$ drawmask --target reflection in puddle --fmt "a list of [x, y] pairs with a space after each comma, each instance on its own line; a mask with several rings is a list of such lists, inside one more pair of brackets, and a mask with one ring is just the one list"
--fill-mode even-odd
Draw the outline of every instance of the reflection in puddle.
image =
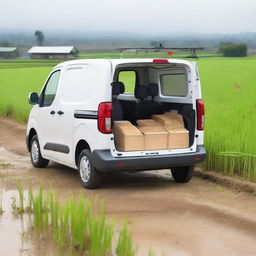
[[0, 216], [0, 249], [1, 255], [10, 255], [17, 256], [15, 255], [24, 256], [28, 256], [32, 255], [32, 244], [26, 238], [26, 234], [28, 230], [28, 223], [29, 223], [27, 214], [21, 215], [14, 213], [11, 204], [11, 203], [15, 197], [18, 201], [18, 195], [17, 191], [13, 190], [6, 190], [0, 187], [1, 192], [2, 196], [2, 207], [4, 212]]

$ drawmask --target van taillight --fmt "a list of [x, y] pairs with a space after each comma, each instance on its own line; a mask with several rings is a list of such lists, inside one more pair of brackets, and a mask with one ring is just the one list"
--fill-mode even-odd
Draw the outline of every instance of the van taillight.
[[153, 59], [153, 63], [168, 63], [170, 62], [166, 59]]
[[98, 130], [103, 133], [106, 134], [112, 133], [112, 103], [110, 102], [103, 102], [99, 104], [98, 109]]
[[205, 115], [204, 108], [204, 104], [202, 99], [198, 99], [196, 102], [197, 114], [197, 130], [204, 130], [204, 113]]

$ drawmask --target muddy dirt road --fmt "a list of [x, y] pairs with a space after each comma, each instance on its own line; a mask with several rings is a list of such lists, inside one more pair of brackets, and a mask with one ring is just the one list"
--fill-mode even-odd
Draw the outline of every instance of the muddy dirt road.
[[3, 205], [6, 211], [0, 218], [0, 255], [54, 255], [44, 245], [39, 251], [37, 246], [33, 246], [27, 241], [23, 241], [21, 233], [24, 228], [18, 220], [11, 216], [10, 209], [11, 200], [18, 179], [27, 187], [32, 186], [36, 189], [40, 184], [58, 192], [61, 198], [66, 198], [69, 193], [77, 194], [82, 193], [86, 196], [100, 197], [106, 200], [108, 214], [121, 222], [126, 217], [129, 221], [135, 243], [139, 245], [139, 255], [146, 255], [149, 248], [153, 248], [157, 255], [165, 255], [222, 256], [231, 255], [256, 256], [256, 197], [248, 194], [230, 190], [210, 182], [195, 177], [189, 184], [175, 184], [169, 170], [134, 173], [115, 174], [104, 178], [102, 188], [94, 191], [84, 190], [80, 185], [76, 171], [66, 167], [52, 163], [47, 169], [38, 169], [32, 168], [25, 146], [25, 127], [9, 120], [0, 119], [0, 177], [2, 181]]

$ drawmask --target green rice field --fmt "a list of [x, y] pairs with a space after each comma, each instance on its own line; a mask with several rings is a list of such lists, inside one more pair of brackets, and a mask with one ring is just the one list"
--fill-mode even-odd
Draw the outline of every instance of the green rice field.
[[[230, 175], [238, 175], [246, 179], [256, 181], [256, 148], [255, 144], [256, 138], [256, 102], [255, 98], [256, 86], [256, 57], [253, 56], [244, 58], [232, 58], [212, 57], [206, 58], [202, 58], [198, 60], [203, 97], [206, 109], [205, 144], [208, 154], [207, 160], [204, 162], [203, 167], [208, 170], [213, 170]], [[27, 102], [28, 92], [35, 91], [39, 92], [51, 68], [59, 62], [52, 60], [27, 60], [0, 60], [0, 115], [5, 116], [11, 116], [20, 122], [26, 122], [30, 106]], [[102, 53], [98, 54], [84, 54], [80, 57], [89, 58], [118, 58], [121, 54]], [[142, 54], [137, 57], [147, 57]], [[160, 54], [159, 57], [165, 57]], [[157, 53], [152, 56], [156, 57]]]

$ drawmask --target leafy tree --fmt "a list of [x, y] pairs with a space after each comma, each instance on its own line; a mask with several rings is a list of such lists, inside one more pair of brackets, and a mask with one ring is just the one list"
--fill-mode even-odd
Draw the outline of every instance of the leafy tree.
[[44, 35], [42, 31], [37, 30], [36, 32], [35, 30], [35, 34], [37, 42], [38, 45], [41, 46], [43, 45], [44, 37]]
[[224, 57], [242, 57], [247, 56], [247, 45], [243, 43], [239, 43], [237, 44], [229, 42], [221, 42], [218, 51], [219, 53], [223, 54]]

